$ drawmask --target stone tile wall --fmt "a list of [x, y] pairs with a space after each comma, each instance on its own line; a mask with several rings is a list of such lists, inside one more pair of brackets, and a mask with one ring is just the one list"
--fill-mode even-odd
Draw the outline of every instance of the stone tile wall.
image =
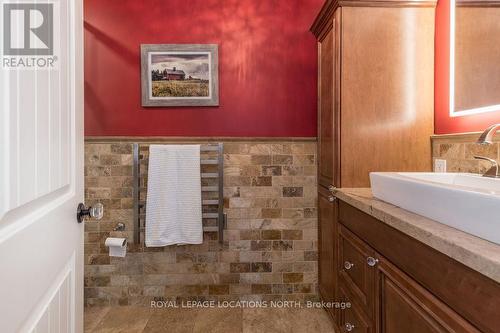
[[456, 172], [477, 173], [484, 174], [491, 166], [490, 162], [474, 159], [475, 155], [483, 156], [494, 159], [500, 163], [500, 142], [498, 138], [492, 145], [478, 145], [476, 141], [480, 134], [472, 133], [470, 134], [449, 135], [443, 136], [436, 136], [432, 138], [433, 152], [433, 161], [437, 158], [447, 160], [447, 172]]
[[[223, 244], [219, 244], [217, 237], [205, 232], [203, 244], [154, 248], [148, 248], [132, 243], [134, 226], [132, 192], [132, 142], [121, 142], [88, 140], [85, 147], [85, 193], [86, 203], [102, 202], [105, 207], [105, 216], [100, 222], [88, 221], [85, 225], [85, 304], [89, 306], [96, 305], [119, 305], [148, 304], [152, 299], [177, 300], [300, 300], [317, 299], [317, 214], [316, 143], [308, 141], [267, 142], [224, 142], [224, 200], [228, 221]], [[130, 242], [126, 258], [109, 258], [103, 241], [110, 236], [127, 236]], [[126, 223], [126, 232], [112, 231], [118, 222]]]

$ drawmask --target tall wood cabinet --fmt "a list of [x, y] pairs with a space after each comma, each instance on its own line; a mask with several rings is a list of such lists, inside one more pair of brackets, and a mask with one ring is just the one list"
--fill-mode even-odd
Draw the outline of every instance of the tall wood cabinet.
[[318, 138], [319, 184], [327, 188], [331, 185], [338, 187], [369, 187], [369, 171], [431, 171], [431, 148], [430, 137], [433, 133], [434, 103], [434, 25], [435, 1], [400, 1], [396, 0], [378, 1], [329, 1], [325, 3], [311, 29], [318, 41]]
[[[336, 221], [338, 209], [334, 194], [337, 187], [369, 187], [369, 171], [431, 171], [431, 146], [430, 137], [433, 133], [434, 63], [434, 19], [436, 2], [424, 0], [408, 1], [393, 0], [373, 1], [352, 0], [348, 1], [327, 0], [311, 28], [317, 39], [318, 47], [318, 149], [319, 261], [319, 291], [325, 301], [338, 299], [341, 292], [337, 286], [338, 240], [334, 236], [338, 228]], [[333, 317], [338, 311], [330, 309]]]

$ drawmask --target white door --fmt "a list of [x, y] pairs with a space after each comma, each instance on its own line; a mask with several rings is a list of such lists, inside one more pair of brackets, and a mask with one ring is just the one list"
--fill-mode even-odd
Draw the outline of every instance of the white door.
[[83, 200], [83, 20], [82, 0], [0, 0], [0, 59], [0, 294], [0, 332], [59, 332], [83, 332], [83, 224], [78, 224], [75, 217], [78, 203]]

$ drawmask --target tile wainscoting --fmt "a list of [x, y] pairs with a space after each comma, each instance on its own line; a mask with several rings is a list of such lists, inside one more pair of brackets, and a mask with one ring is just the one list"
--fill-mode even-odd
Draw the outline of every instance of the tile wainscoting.
[[[85, 146], [85, 199], [87, 204], [102, 202], [106, 208], [102, 221], [88, 221], [85, 225], [85, 302], [86, 306], [101, 305], [149, 305], [152, 300], [317, 300], [317, 192], [316, 141], [309, 139], [266, 139], [251, 141], [224, 139], [212, 140], [125, 138], [87, 138]], [[228, 221], [222, 245], [213, 236], [205, 232], [204, 243], [200, 245], [172, 246], [161, 248], [149, 248], [133, 243], [132, 158], [132, 145], [135, 139], [146, 145], [152, 143], [191, 143], [224, 142], [224, 200]], [[104, 242], [108, 236], [126, 236], [130, 240], [127, 256], [123, 258], [109, 258]], [[126, 224], [126, 232], [113, 231], [118, 221]]]
[[481, 133], [465, 133], [467, 134], [444, 135], [436, 135], [432, 137], [432, 147], [433, 161], [436, 159], [443, 159], [447, 161], [447, 172], [485, 173], [491, 167], [491, 163], [474, 159], [474, 155], [478, 155], [495, 159], [500, 164], [500, 136], [495, 136], [493, 145], [480, 145], [476, 143]]

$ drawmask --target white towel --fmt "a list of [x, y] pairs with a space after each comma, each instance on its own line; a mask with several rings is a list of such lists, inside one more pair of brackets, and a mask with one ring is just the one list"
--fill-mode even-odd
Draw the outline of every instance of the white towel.
[[201, 193], [200, 156], [200, 145], [150, 145], [148, 176], [148, 181], [146, 207], [146, 233], [145, 242], [147, 247], [157, 247], [178, 244], [201, 244], [203, 240]]

